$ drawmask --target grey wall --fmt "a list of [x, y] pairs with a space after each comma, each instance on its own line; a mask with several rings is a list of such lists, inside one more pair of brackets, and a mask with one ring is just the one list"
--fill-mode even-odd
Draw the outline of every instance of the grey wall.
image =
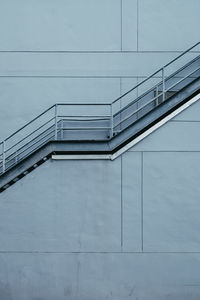
[[[135, 299], [140, 300], [184, 300], [200, 298], [200, 269], [199, 204], [200, 143], [198, 137], [200, 122], [200, 103], [191, 107], [114, 161], [48, 161], [0, 195], [0, 300], [44, 300], [48, 299], [73, 300]], [[55, 102], [109, 102], [131, 87], [199, 39], [199, 20], [200, 0], [107, 0], [28, 1], [0, 0], [0, 139], [8, 135]]]
[[198, 138], [200, 120], [196, 113], [199, 109], [200, 102], [192, 106], [132, 148], [114, 161], [97, 160], [83, 161], [56, 161], [50, 160], [16, 183], [0, 195], [0, 299], [86, 299], [138, 299], [142, 300], [167, 299], [174, 300], [199, 299], [200, 295], [199, 279], [200, 275], [200, 238], [199, 234], [200, 218], [199, 186], [200, 168], [200, 144]]

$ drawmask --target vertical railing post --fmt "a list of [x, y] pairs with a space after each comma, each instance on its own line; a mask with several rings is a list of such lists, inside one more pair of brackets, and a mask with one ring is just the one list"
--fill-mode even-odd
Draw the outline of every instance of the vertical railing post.
[[166, 101], [165, 100], [165, 75], [164, 71], [165, 71], [163, 66], [162, 71], [162, 102]]
[[64, 134], [63, 129], [63, 118], [61, 121], [61, 140], [63, 140], [64, 135], [63, 132]]
[[15, 156], [15, 164], [17, 164], [18, 158], [18, 151], [16, 149]]
[[57, 140], [57, 104], [55, 104], [55, 140]]
[[157, 107], [159, 103], [158, 98], [159, 93], [158, 90], [158, 86], [156, 86], [156, 105]]
[[6, 151], [5, 146], [5, 141], [3, 141], [2, 144], [2, 168], [3, 174], [5, 171], [5, 149]]
[[114, 129], [113, 125], [114, 127], [113, 120], [113, 105], [111, 102], [110, 107], [110, 138], [114, 137], [113, 136], [113, 127]]

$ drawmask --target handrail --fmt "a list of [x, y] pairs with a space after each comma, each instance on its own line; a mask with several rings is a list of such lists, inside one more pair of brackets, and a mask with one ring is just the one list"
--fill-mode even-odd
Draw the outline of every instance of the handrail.
[[[158, 93], [160, 94], [156, 96], [151, 99], [143, 105], [135, 110], [135, 111], [127, 116], [122, 120], [116, 124], [115, 123], [114, 128], [118, 126], [138, 112], [151, 103], [156, 100], [158, 96], [163, 96], [163, 92], [160, 92], [162, 93]], [[174, 84], [166, 89], [165, 92], [169, 91], [172, 88], [180, 83], [186, 79], [194, 73], [200, 70], [200, 67], [197, 68], [193, 71], [189, 73], [190, 74], [184, 77]], [[120, 110], [117, 114], [113, 115], [116, 116], [118, 114], [120, 114], [122, 110]], [[127, 107], [124, 108], [127, 109]]]
[[54, 106], [55, 108], [55, 103], [54, 105], [50, 107], [44, 111], [36, 117], [27, 123], [19, 129], [12, 134], [3, 140], [6, 141], [22, 130], [32, 123], [46, 113], [46, 112], [50, 111]]
[[184, 55], [190, 51], [190, 50], [194, 48], [198, 45], [200, 45], [200, 42], [196, 43], [196, 44], [189, 48], [178, 56], [162, 67], [153, 73], [145, 79], [138, 84], [136, 85], [125, 93], [119, 97], [115, 99], [112, 103], [113, 104], [115, 103], [122, 98], [141, 85], [151, 78], [156, 74], [162, 71], [162, 69], [167, 67]]
[[[150, 89], [146, 91], [141, 95], [139, 96], [134, 100], [121, 109], [116, 113], [113, 115], [115, 116], [124, 110], [128, 108], [135, 103], [140, 99], [142, 98], [150, 92], [154, 90], [157, 86], [161, 86], [162, 85], [162, 81], [160, 81], [160, 82], [151, 87]], [[173, 76], [183, 70], [192, 63], [196, 60], [200, 58], [200, 55], [195, 58], [189, 63], [185, 65], [173, 73], [168, 76], [165, 80], [165, 81], [169, 80]], [[184, 77], [186, 78], [194, 73], [200, 69], [198, 68], [192, 72], [188, 76]], [[176, 83], [174, 86], [176, 86], [178, 84]], [[165, 92], [169, 90], [169, 88], [165, 91]], [[183, 80], [181, 79], [179, 82], [180, 82]], [[173, 86], [169, 87], [172, 88]], [[162, 95], [162, 94], [163, 93], [159, 94]], [[122, 97], [124, 96], [123, 94]]]
[[54, 119], [54, 117], [50, 119], [46, 122], [33, 131], [25, 137], [23, 138], [19, 141], [10, 147], [11, 148], [6, 149], [5, 153], [9, 151], [15, 147], [29, 137], [36, 132], [49, 123]]
[[[53, 108], [57, 105], [60, 106], [74, 105], [75, 106], [102, 106], [109, 105], [109, 103], [57, 103], [53, 105], [52, 106], [45, 110], [37, 116], [20, 128], [9, 136], [4, 139], [4, 141], [6, 141], [12, 137], [20, 131], [22, 130], [32, 123], [38, 119]], [[1, 144], [3, 141], [0, 142], [0, 143]]]

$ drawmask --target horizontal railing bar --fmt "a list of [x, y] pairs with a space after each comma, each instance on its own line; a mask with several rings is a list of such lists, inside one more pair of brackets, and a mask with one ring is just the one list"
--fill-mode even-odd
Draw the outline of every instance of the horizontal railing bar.
[[92, 128], [87, 127], [83, 128], [84, 127], [63, 127], [58, 129], [59, 130], [84, 130], [82, 131], [87, 130], [98, 130], [107, 129], [111, 129], [111, 127], [90, 127]]
[[61, 106], [66, 106], [70, 105], [77, 106], [85, 106], [83, 105], [88, 106], [108, 106], [111, 104], [109, 103], [72, 103], [68, 102], [70, 103], [56, 103], [56, 105]]
[[[105, 115], [107, 116], [101, 115], [103, 116], [99, 115], [101, 116], [88, 116], [90, 115], [82, 116], [73, 115], [71, 116], [63, 115], [59, 115], [56, 117], [65, 118], [85, 118], [83, 117], [88, 118], [105, 118], [103, 119], [108, 118], [110, 118], [110, 115]], [[91, 119], [87, 120], [86, 121], [90, 121]], [[79, 119], [82, 121], [83, 121], [85, 120]], [[96, 120], [100, 120], [98, 119], [93, 119]]]
[[91, 122], [96, 121], [106, 121], [110, 120], [110, 117], [106, 118], [102, 118], [96, 119], [85, 120], [79, 119], [63, 119], [59, 120], [62, 121], [65, 122], [63, 121], [74, 122], [72, 121], [86, 122], [93, 121]]
[[13, 148], [17, 146], [19, 144], [26, 139], [39, 130], [50, 122], [56, 118], [54, 117], [52, 118], [39, 127], [35, 130], [22, 139], [12, 146], [5, 151], [5, 153], [9, 151]]

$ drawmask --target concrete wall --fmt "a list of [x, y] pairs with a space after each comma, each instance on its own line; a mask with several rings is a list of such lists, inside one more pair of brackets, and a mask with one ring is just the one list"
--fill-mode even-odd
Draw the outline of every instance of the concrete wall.
[[[191, 107], [114, 161], [49, 161], [19, 181], [0, 195], [0, 300], [67, 300], [131, 299], [138, 300], [183, 300], [200, 298], [200, 271], [199, 202], [200, 144], [198, 139], [200, 120], [200, 103]], [[108, 0], [27, 1], [1, 0], [0, 5], [0, 137], [3, 138], [55, 102], [109, 102], [198, 40], [200, 20], [199, 16], [200, 0]], [[15, 52], [24, 50], [29, 52]]]
[[200, 208], [199, 196], [200, 192], [199, 182], [200, 174], [200, 144], [198, 138], [198, 128], [200, 121], [196, 114], [200, 106], [198, 102], [192, 106], [112, 162], [103, 160], [91, 161], [56, 161], [50, 160], [16, 183], [1, 194], [0, 213], [0, 299], [6, 300], [37, 299], [135, 299], [145, 300], [164, 299], [176, 300], [199, 299], [200, 295], [199, 279], [200, 275], [200, 239], [199, 232], [200, 220], [199, 216]]

